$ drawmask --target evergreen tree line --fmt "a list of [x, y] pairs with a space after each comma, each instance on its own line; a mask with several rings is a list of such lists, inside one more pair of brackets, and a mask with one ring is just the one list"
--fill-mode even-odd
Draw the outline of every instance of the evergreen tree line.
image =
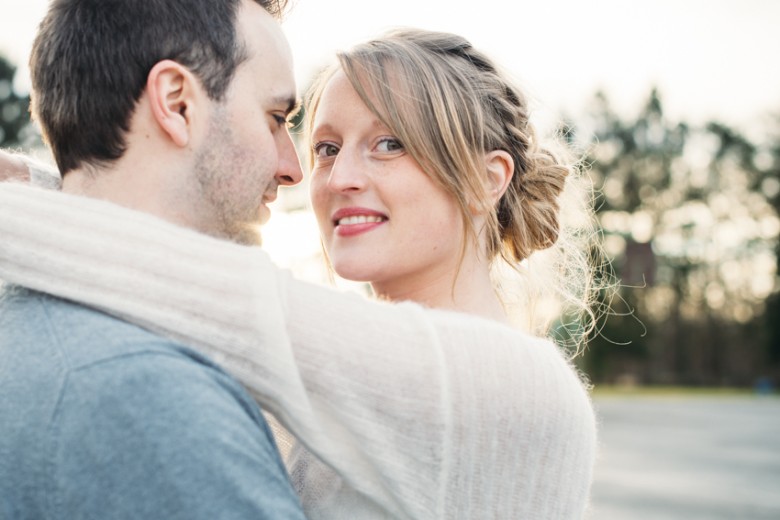
[[780, 297], [778, 279], [780, 216], [780, 117], [775, 116], [772, 128], [762, 142], [755, 142], [727, 124], [714, 121], [698, 127], [665, 118], [659, 94], [655, 89], [635, 119], [616, 116], [603, 93], [595, 96], [592, 114], [586, 124], [591, 130], [583, 167], [588, 169], [597, 192], [596, 208], [602, 231], [601, 244], [621, 285], [616, 294], [605, 291], [601, 299], [613, 309], [600, 322], [580, 365], [595, 383], [619, 383], [733, 386], [780, 384]]

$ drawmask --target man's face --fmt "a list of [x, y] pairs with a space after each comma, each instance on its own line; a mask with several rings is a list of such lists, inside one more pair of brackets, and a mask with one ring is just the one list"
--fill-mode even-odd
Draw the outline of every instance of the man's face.
[[196, 152], [195, 182], [199, 199], [194, 210], [201, 213], [199, 220], [216, 235], [242, 243], [259, 243], [257, 226], [268, 220], [270, 214], [266, 204], [274, 200], [279, 185], [291, 185], [301, 181], [302, 175], [300, 164], [285, 121], [295, 104], [296, 92], [291, 53], [287, 42], [276, 21], [255, 2], [244, 1], [238, 13], [237, 36], [246, 43], [249, 59], [239, 66], [223, 100], [213, 104], [206, 139]]

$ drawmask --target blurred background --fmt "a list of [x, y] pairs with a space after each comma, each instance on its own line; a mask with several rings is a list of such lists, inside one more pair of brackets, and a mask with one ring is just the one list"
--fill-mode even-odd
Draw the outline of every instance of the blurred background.
[[[461, 33], [495, 58], [526, 90], [534, 102], [536, 123], [547, 133], [560, 132], [580, 152], [599, 194], [595, 203], [612, 272], [621, 283], [618, 295], [603, 294], [612, 309], [576, 363], [594, 385], [593, 393], [602, 428], [602, 451], [596, 473], [592, 518], [605, 520], [631, 518], [780, 519], [780, 363], [780, 286], [778, 279], [780, 212], [780, 2], [769, 0], [660, 0], [643, 2], [566, 0], [535, 2], [412, 0], [377, 3], [354, 0], [297, 0], [283, 27], [293, 48], [299, 85], [303, 91], [316, 71], [330, 62], [335, 51], [399, 25]], [[28, 121], [29, 75], [26, 64], [35, 29], [46, 8], [47, 0], [3, 0], [0, 21], [0, 145], [48, 158], [35, 126]], [[314, 281], [323, 279], [316, 225], [307, 207], [306, 185], [284, 193], [264, 234], [265, 245], [279, 263]]]

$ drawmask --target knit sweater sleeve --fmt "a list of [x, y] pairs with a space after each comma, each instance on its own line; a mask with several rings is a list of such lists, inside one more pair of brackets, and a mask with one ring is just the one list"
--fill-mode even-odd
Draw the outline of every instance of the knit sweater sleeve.
[[108, 203], [20, 185], [0, 185], [0, 278], [89, 304], [198, 347], [238, 378], [304, 445], [338, 473], [352, 487], [395, 518], [579, 518], [586, 504], [595, 442], [592, 409], [580, 381], [553, 345], [479, 318], [423, 309], [416, 305], [382, 303], [297, 281], [273, 266], [262, 250], [220, 241]]
[[[59, 171], [55, 168], [42, 162], [36, 160], [29, 156], [21, 154], [6, 155], [6, 157], [18, 159], [27, 169], [27, 178], [31, 185], [49, 189], [59, 189], [61, 185], [61, 177]], [[6, 152], [1, 153], [6, 154]]]

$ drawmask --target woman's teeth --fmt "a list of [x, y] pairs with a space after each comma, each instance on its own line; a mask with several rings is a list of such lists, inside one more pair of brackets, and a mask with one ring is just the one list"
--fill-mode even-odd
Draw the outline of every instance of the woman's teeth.
[[371, 223], [377, 223], [382, 222], [385, 218], [378, 216], [371, 216], [362, 215], [358, 216], [351, 216], [340, 219], [337, 221], [337, 225], [351, 225]]

